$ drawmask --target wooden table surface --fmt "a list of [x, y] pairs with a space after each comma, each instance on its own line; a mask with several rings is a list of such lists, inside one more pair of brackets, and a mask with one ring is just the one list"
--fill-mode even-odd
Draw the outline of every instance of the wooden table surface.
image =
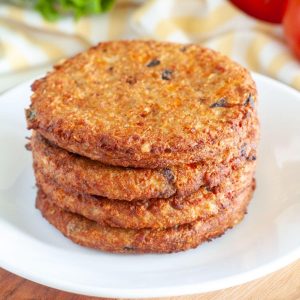
[[[245, 300], [249, 299], [254, 300], [258, 299], [269, 300], [300, 300], [300, 259], [292, 264], [278, 271], [256, 280], [239, 286], [208, 293], [189, 296], [163, 298], [167, 300], [205, 300], [228, 299], [232, 300], [239, 299]], [[46, 300], [50, 299], [61, 300], [77, 300], [100, 299], [106, 299], [104, 298], [99, 298], [87, 297], [64, 292], [37, 284], [27, 280], [1, 269], [0, 270], [0, 299], [7, 300], [33, 300], [38, 299]]]

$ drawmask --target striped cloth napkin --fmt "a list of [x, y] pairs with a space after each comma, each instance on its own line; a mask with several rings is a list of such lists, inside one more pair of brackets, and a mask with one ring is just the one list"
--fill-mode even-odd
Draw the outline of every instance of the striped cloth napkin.
[[42, 65], [52, 64], [62, 58], [67, 57], [85, 49], [92, 45], [104, 40], [131, 39], [135, 38], [165, 40], [187, 43], [195, 42], [220, 51], [250, 69], [270, 76], [300, 90], [300, 64], [292, 55], [285, 43], [281, 26], [258, 21], [244, 14], [225, 0], [163, 0], [150, 0], [146, 1], [132, 0], [118, 0], [112, 12], [102, 15], [85, 17], [77, 21], [68, 16], [55, 23], [49, 23], [43, 20], [36, 12], [5, 4], [0, 4], [0, 75], [6, 74]]

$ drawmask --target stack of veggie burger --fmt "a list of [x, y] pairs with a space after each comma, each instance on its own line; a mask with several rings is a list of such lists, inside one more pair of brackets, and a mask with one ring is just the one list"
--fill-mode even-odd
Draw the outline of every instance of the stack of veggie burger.
[[149, 41], [117, 41], [102, 43], [55, 66], [53, 71], [33, 83], [30, 108], [26, 112], [28, 128], [33, 130], [30, 145], [38, 190], [35, 204], [46, 219], [67, 237], [76, 243], [105, 251], [129, 253], [164, 252], [174, 252], [196, 247], [203, 242], [219, 236], [242, 220], [255, 187], [254, 177], [259, 129], [257, 114], [257, 95], [255, 84], [247, 70], [219, 53], [196, 45], [186, 45]]

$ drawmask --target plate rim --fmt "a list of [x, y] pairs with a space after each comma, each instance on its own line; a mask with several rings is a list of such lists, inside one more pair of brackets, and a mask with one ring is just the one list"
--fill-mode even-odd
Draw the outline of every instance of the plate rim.
[[6, 270], [23, 278], [45, 286], [63, 291], [80, 295], [113, 298], [134, 298], [138, 299], [160, 297], [172, 297], [197, 294], [211, 292], [236, 286], [253, 281], [281, 269], [300, 258], [300, 246], [293, 251], [279, 258], [252, 270], [232, 276], [205, 283], [193, 284], [177, 286], [167, 286], [160, 288], [150, 288], [124, 289], [97, 287], [93, 287], [87, 291], [86, 287], [70, 284], [67, 280], [63, 282], [58, 282], [48, 278], [42, 278], [31, 274], [18, 268], [6, 265], [1, 258], [0, 262], [1, 267]]
[[[4, 258], [0, 257], [0, 267], [12, 273], [39, 284], [64, 291], [82, 295], [107, 297], [144, 298], [163, 297], [189, 295], [209, 292], [227, 288], [243, 284], [255, 280], [278, 270], [299, 259], [300, 259], [300, 245], [288, 253], [260, 266], [248, 271], [231, 276], [215, 280], [211, 280], [205, 283], [196, 283], [174, 286], [168, 286], [152, 288], [147, 287], [147, 288], [128, 289], [108, 288], [96, 286], [88, 287], [88, 291], [86, 285], [80, 285], [71, 283], [66, 280], [58, 282], [48, 277], [30, 273], [31, 272], [11, 264], [7, 264]], [[258, 80], [269, 83], [272, 85], [277, 85], [282, 89], [299, 97], [300, 93], [295, 89], [285, 84], [274, 79], [255, 72], [251, 72], [255, 80]], [[27, 85], [36, 80], [34, 79], [27, 80], [0, 94], [0, 102], [8, 94], [14, 90]]]

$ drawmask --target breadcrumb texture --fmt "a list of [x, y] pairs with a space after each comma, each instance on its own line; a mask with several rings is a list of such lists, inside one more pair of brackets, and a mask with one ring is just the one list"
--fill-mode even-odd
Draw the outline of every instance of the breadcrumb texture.
[[46, 177], [51, 181], [65, 190], [85, 194], [90, 194], [105, 197], [111, 199], [131, 201], [136, 200], [146, 200], [152, 198], [168, 198], [172, 196], [183, 197], [187, 196], [197, 191], [202, 186], [211, 189], [219, 184], [235, 170], [240, 169], [247, 161], [255, 161], [256, 157], [256, 142], [257, 130], [250, 133], [248, 138], [240, 149], [238, 149], [239, 154], [238, 158], [234, 156], [236, 151], [227, 151], [223, 156], [212, 159], [190, 164], [185, 164], [177, 166], [171, 166], [167, 168], [153, 169], [138, 168], [140, 169], [109, 166], [69, 152], [50, 143], [39, 134], [34, 132], [31, 139], [31, 145], [33, 156], [35, 169]]
[[222, 155], [229, 149], [240, 148], [250, 128], [257, 125], [256, 107], [257, 97], [255, 85], [248, 71], [228, 58], [216, 52], [197, 45], [187, 45], [150, 41], [116, 41], [102, 43], [58, 65], [45, 77], [33, 83], [32, 88], [31, 106], [26, 112], [28, 128], [36, 130], [55, 144], [67, 150], [110, 165], [155, 168], [196, 162]]
[[181, 225], [166, 229], [159, 229], [155, 230], [147, 229], [140, 229], [140, 230], [116, 228], [101, 225], [82, 216], [61, 209], [50, 201], [42, 191], [39, 191], [37, 196], [36, 205], [46, 219], [68, 238], [80, 245], [97, 249], [104, 251], [120, 253], [168, 253], [181, 251], [196, 247], [202, 243], [210, 240], [223, 234], [227, 229], [231, 228], [240, 222], [243, 218], [247, 208], [248, 203], [252, 196], [254, 185], [252, 185], [236, 198], [231, 205], [216, 215], [203, 220], [201, 219], [188, 224]]
[[112, 200], [105, 198], [82, 194], [78, 194], [67, 192], [55, 185], [40, 172], [36, 170], [36, 178], [38, 187], [46, 194], [50, 202], [65, 210], [82, 215], [89, 219], [93, 220], [100, 224], [115, 227], [139, 229], [144, 228], [166, 228], [192, 222], [198, 219], [204, 219], [218, 214], [225, 208], [230, 207], [235, 198], [251, 185], [255, 167], [255, 162], [249, 162], [238, 170], [233, 172], [230, 177], [226, 178], [221, 185], [210, 190], [205, 187], [201, 188], [196, 192], [187, 197], [173, 197], [166, 199], [155, 199], [129, 202]]

